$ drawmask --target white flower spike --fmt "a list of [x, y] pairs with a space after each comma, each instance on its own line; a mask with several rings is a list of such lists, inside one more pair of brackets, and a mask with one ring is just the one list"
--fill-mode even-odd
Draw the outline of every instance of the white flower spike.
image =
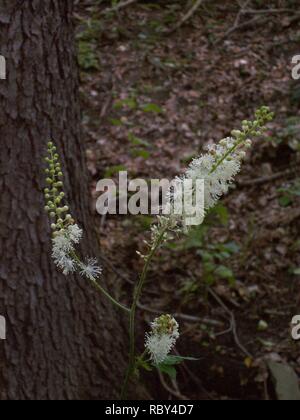
[[152, 362], [156, 365], [163, 363], [171, 351], [174, 347], [179, 336], [179, 326], [176, 320], [170, 315], [163, 315], [153, 321], [151, 325], [151, 331], [148, 335], [147, 333], [146, 336], [145, 346], [150, 355]]

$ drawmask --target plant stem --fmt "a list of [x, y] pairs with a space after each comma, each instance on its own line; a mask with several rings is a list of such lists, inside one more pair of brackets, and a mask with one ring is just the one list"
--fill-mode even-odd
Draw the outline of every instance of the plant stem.
[[130, 313], [130, 309], [120, 303], [111, 296], [96, 280], [97, 279], [90, 279], [91, 282], [95, 287], [97, 289], [109, 299], [111, 303], [120, 309], [127, 312], [129, 315]]
[[146, 258], [146, 261], [141, 275], [138, 283], [135, 290], [134, 295], [133, 303], [131, 307], [130, 314], [129, 337], [130, 342], [129, 351], [129, 365], [127, 370], [125, 379], [121, 395], [121, 399], [123, 400], [127, 398], [128, 385], [132, 376], [134, 372], [135, 366], [135, 322], [137, 305], [139, 301], [147, 276], [150, 265], [157, 251], [164, 240], [165, 234], [168, 229], [166, 226], [159, 235], [154, 244], [149, 254]]
[[227, 158], [228, 157], [236, 150], [238, 146], [244, 142], [244, 140], [238, 140], [234, 145], [234, 146], [229, 149], [222, 157], [213, 167], [209, 174], [212, 175], [218, 168]]
[[[107, 297], [113, 305], [114, 305], [120, 309], [127, 312], [129, 314], [131, 312], [129, 308], [120, 303], [109, 294], [97, 281], [96, 278], [92, 277], [88, 277], [88, 279], [94, 286], [94, 287]], [[82, 263], [80, 259], [75, 252], [72, 252], [72, 256], [75, 260], [76, 261], [78, 266], [81, 267]]]

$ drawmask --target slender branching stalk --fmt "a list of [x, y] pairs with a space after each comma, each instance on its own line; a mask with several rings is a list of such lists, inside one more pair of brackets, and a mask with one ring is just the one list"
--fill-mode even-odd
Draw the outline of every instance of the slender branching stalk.
[[[129, 316], [129, 363], [122, 390], [121, 399], [127, 398], [129, 384], [139, 364], [151, 362], [153, 366], [159, 367], [164, 361], [174, 346], [179, 336], [178, 322], [169, 315], [162, 315], [151, 324], [152, 328], [151, 333], [146, 335], [146, 349], [141, 357], [136, 358], [135, 327], [137, 307], [140, 300], [151, 264], [161, 246], [169, 240], [173, 232], [180, 233], [186, 231], [187, 219], [188, 215], [184, 213], [179, 215], [175, 211], [175, 204], [182, 199], [182, 194], [170, 191], [170, 214], [157, 217], [158, 221], [152, 228], [152, 235], [148, 253], [142, 257], [144, 261], [143, 269], [133, 293], [133, 300], [130, 309], [117, 301], [102, 287], [98, 280], [102, 270], [95, 259], [88, 259], [84, 263], [76, 252], [75, 247], [80, 241], [83, 233], [69, 212], [69, 206], [62, 205], [65, 195], [61, 179], [63, 175], [56, 148], [52, 141], [48, 145], [48, 156], [46, 160], [48, 166], [46, 170], [48, 188], [45, 189], [46, 209], [52, 221], [51, 227], [53, 232], [52, 240], [53, 246], [52, 256], [56, 266], [62, 270], [65, 275], [78, 272], [92, 283], [95, 288], [99, 291], [116, 307], [126, 312]], [[241, 130], [232, 130], [231, 137], [221, 140], [218, 145], [210, 146], [208, 152], [193, 161], [184, 175], [179, 181], [190, 180], [196, 181], [200, 179], [204, 181], [204, 218], [207, 211], [216, 205], [217, 201], [227, 192], [235, 177], [241, 169], [241, 164], [246, 155], [246, 150], [253, 144], [249, 137], [260, 136], [265, 129], [266, 123], [272, 120], [273, 116], [268, 107], [263, 107], [256, 112], [254, 121], [243, 121]], [[148, 355], [148, 360], [143, 359]]]
[[130, 312], [129, 331], [129, 364], [126, 375], [122, 391], [121, 398], [125, 399], [127, 396], [129, 382], [131, 378], [134, 373], [135, 367], [135, 322], [137, 305], [141, 296], [142, 292], [147, 276], [151, 263], [157, 251], [160, 247], [165, 238], [166, 233], [168, 228], [166, 227], [160, 234], [157, 239], [148, 256], [145, 257], [145, 264], [141, 275], [138, 283], [135, 289], [134, 293], [134, 297]]
[[66, 276], [77, 271], [85, 278], [115, 306], [129, 314], [131, 310], [120, 303], [109, 294], [99, 283], [97, 279], [102, 272], [95, 259], [88, 259], [85, 263], [80, 259], [75, 250], [75, 245], [80, 242], [83, 232], [75, 222], [71, 214], [69, 214], [69, 206], [61, 204], [65, 198], [64, 187], [62, 180], [63, 175], [56, 146], [52, 142], [48, 142], [48, 155], [45, 160], [48, 166], [45, 170], [47, 177], [46, 182], [49, 186], [45, 189], [46, 209], [52, 221], [51, 227], [53, 232], [52, 240], [53, 244], [53, 252], [52, 256], [57, 267], [61, 269]]
[[[232, 130], [232, 137], [221, 140], [219, 145], [210, 149], [210, 168], [202, 173], [203, 178], [211, 178], [220, 170], [224, 169], [224, 178], [219, 173], [214, 181], [218, 186], [216, 191], [210, 191], [213, 198], [213, 205], [205, 203], [207, 209], [213, 206], [217, 200], [224, 193], [232, 181], [233, 176], [239, 172], [240, 168], [240, 163], [246, 155], [244, 149], [251, 147], [252, 142], [248, 137], [261, 135], [265, 128], [265, 124], [273, 119], [273, 113], [270, 113], [269, 107], [263, 107], [256, 112], [256, 118], [254, 122], [248, 121], [243, 121], [242, 126], [242, 130]], [[129, 339], [130, 343], [129, 360], [129, 366], [127, 370], [121, 396], [122, 400], [127, 397], [129, 383], [135, 372], [136, 363], [135, 346], [135, 322], [137, 305], [141, 296], [143, 289], [151, 263], [157, 252], [163, 243], [168, 240], [168, 230], [176, 230], [178, 220], [171, 215], [171, 218], [159, 217], [158, 227], [155, 228], [149, 254], [143, 257], [145, 261], [144, 267], [138, 283], [134, 293], [133, 303], [130, 312]], [[200, 158], [192, 163], [190, 173], [187, 173], [187, 177], [201, 176], [201, 172], [205, 157]], [[220, 189], [223, 183], [224, 192]], [[212, 190], [214, 189], [210, 183]]]

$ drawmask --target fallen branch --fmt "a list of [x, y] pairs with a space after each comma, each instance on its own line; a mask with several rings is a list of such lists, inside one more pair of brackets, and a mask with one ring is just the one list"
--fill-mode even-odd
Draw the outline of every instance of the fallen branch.
[[[173, 314], [174, 318], [179, 319], [181, 319], [188, 322], [194, 322], [201, 323], [213, 326], [220, 327], [224, 325], [222, 322], [216, 320], [212, 320], [207, 318], [202, 318], [185, 314], [180, 313], [177, 313]], [[163, 310], [158, 310], [150, 308], [147, 307], [139, 303], [137, 304], [138, 308], [147, 312], [155, 314], [161, 314]]]
[[259, 185], [270, 182], [280, 179], [284, 177], [288, 177], [295, 174], [296, 172], [296, 168], [289, 168], [289, 169], [270, 175], [253, 179], [251, 180], [242, 180], [238, 181], [238, 185], [242, 187], [250, 186]]
[[185, 401], [189, 399], [188, 398], [180, 393], [180, 391], [175, 390], [170, 387], [166, 382], [164, 378], [162, 373], [158, 370], [159, 377], [162, 385], [167, 392], [178, 399], [181, 400]]
[[253, 25], [254, 24], [258, 22], [261, 24], [261, 23], [265, 23], [268, 19], [262, 19], [261, 16], [258, 16], [248, 21], [241, 24], [239, 24], [230, 28], [221, 38], [216, 41], [216, 43], [219, 43], [226, 39], [226, 38], [234, 32], [240, 29], [243, 29]]
[[182, 18], [174, 27], [167, 31], [167, 33], [172, 33], [176, 31], [189, 20], [202, 4], [204, 0], [197, 0], [193, 6], [191, 8]]
[[129, 6], [138, 1], [139, 0], [127, 0], [123, 2], [122, 2], [115, 6], [111, 8], [106, 9], [100, 14], [107, 14], [109, 13], [116, 12], [128, 6]]
[[293, 13], [296, 11], [292, 9], [287, 9], [282, 8], [284, 9], [265, 9], [257, 10], [251, 9], [245, 10], [241, 13], [246, 14], [272, 14], [289, 13]]
[[233, 334], [234, 340], [239, 349], [248, 357], [253, 358], [251, 354], [240, 341], [237, 331], [237, 326], [235, 318], [234, 313], [228, 309], [228, 308], [218, 295], [210, 288], [209, 287], [209, 292], [211, 295], [217, 302], [225, 311], [229, 316], [230, 318], [231, 326], [230, 330]]

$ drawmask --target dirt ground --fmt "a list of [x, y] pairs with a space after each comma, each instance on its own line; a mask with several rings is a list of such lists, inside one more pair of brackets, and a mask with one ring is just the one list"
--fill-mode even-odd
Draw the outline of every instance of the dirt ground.
[[[277, 115], [265, 136], [256, 141], [235, 186], [203, 225], [184, 237], [177, 238], [161, 251], [152, 268], [139, 312], [140, 344], [142, 351], [143, 333], [156, 313], [175, 313], [181, 326], [181, 337], [176, 351], [200, 359], [196, 362], [190, 362], [180, 367], [177, 394], [193, 399], [264, 399], [273, 397], [265, 360], [285, 361], [300, 374], [300, 359], [299, 344], [291, 339], [291, 318], [300, 312], [299, 266], [300, 186], [299, 178], [300, 124], [300, 84], [291, 77], [291, 57], [299, 52], [300, 16], [296, 12], [296, 1], [269, 1], [268, 7], [276, 9], [273, 13], [241, 13], [237, 2], [227, 1], [205, 2], [191, 18], [175, 32], [169, 32], [188, 8], [181, 1], [139, 1], [117, 13], [102, 14], [110, 2], [83, 1], [78, 3], [76, 18], [79, 49], [84, 135], [94, 204], [98, 196], [95, 190], [96, 182], [105, 177], [116, 177], [119, 170], [127, 170], [132, 178], [171, 178], [183, 172], [191, 159], [201, 153], [205, 145], [225, 137], [245, 119], [251, 119], [256, 108], [262, 105], [269, 105]], [[130, 300], [132, 285], [142, 267], [142, 262], [135, 252], [144, 250], [143, 239], [148, 238], [152, 219], [147, 216], [99, 216], [99, 230], [104, 266], [116, 295], [125, 302]], [[152, 373], [144, 378], [149, 385], [149, 394], [156, 398], [168, 398], [170, 394]], [[265, 9], [260, 2], [252, 1], [252, 11]]]

